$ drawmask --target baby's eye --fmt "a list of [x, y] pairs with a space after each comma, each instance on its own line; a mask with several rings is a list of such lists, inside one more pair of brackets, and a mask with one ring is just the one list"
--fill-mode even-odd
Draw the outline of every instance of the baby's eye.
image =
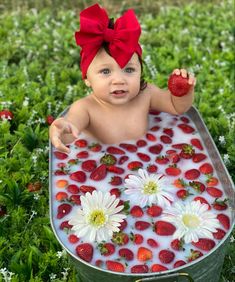
[[99, 73], [104, 74], [110, 74], [111, 71], [109, 70], [111, 69], [105, 68], [99, 71], [101, 72]]
[[131, 67], [127, 67], [126, 69], [125, 67], [125, 72], [129, 73], [133, 73], [135, 70], [135, 69]]

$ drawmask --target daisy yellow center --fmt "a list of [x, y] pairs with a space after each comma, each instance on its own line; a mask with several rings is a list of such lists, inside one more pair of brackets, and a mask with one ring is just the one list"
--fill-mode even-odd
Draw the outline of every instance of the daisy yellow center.
[[199, 220], [198, 216], [191, 214], [184, 214], [182, 218], [182, 220], [185, 226], [189, 227], [190, 228], [194, 228], [198, 227], [200, 223], [200, 218]]
[[147, 182], [144, 186], [144, 189], [143, 190], [144, 194], [154, 194], [158, 191], [158, 187], [156, 183], [157, 182], [151, 181]]
[[95, 210], [90, 213], [89, 218], [88, 220], [90, 224], [96, 227], [100, 227], [105, 224], [106, 218], [104, 212], [101, 210]]

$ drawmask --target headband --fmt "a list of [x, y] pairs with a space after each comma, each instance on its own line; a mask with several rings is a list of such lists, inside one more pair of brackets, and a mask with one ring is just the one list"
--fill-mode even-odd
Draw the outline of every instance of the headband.
[[142, 55], [142, 50], [138, 42], [141, 32], [141, 28], [133, 10], [129, 10], [124, 13], [123, 16], [119, 17], [114, 24], [114, 29], [109, 28], [109, 19], [106, 11], [97, 4], [96, 4], [84, 10], [80, 14], [80, 31], [75, 32], [75, 36], [76, 44], [81, 47], [81, 66], [80, 64], [83, 80], [86, 76], [87, 70], [90, 64], [101, 47], [103, 46], [104, 42], [107, 42], [110, 55], [114, 58], [121, 68], [125, 66], [135, 52], [140, 56]]

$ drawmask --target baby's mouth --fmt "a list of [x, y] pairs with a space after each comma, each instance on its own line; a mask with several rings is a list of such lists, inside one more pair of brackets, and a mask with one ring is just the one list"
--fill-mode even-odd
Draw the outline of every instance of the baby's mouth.
[[126, 93], [126, 91], [122, 90], [114, 90], [116, 91], [112, 91], [111, 94], [115, 95], [119, 96], [117, 95], [122, 95]]

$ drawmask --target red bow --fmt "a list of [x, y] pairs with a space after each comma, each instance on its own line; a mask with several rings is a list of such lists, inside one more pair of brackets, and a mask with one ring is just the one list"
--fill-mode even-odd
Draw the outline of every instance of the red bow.
[[101, 8], [98, 4], [96, 4], [84, 10], [80, 14], [80, 31], [75, 33], [75, 37], [77, 45], [81, 46], [81, 69], [83, 78], [86, 78], [87, 69], [104, 42], [108, 42], [110, 55], [114, 58], [121, 68], [125, 66], [135, 52], [140, 56], [142, 55], [142, 51], [138, 42], [141, 32], [141, 28], [135, 15], [133, 10], [128, 10], [124, 15], [117, 19], [114, 25], [114, 29], [108, 28], [109, 20], [108, 16], [105, 10]]

